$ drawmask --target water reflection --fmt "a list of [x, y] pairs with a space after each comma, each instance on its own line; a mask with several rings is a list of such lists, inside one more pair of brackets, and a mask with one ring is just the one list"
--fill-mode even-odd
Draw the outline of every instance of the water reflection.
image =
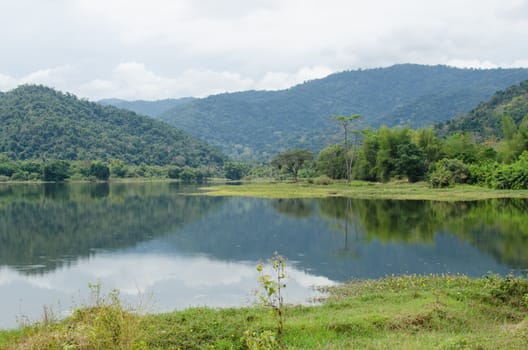
[[[146, 254], [133, 250], [115, 254], [103, 253], [92, 258], [81, 261], [67, 268], [59, 268], [45, 275], [24, 275], [10, 268], [0, 268], [0, 290], [2, 290], [0, 328], [15, 326], [15, 317], [21, 315], [32, 320], [37, 320], [45, 304], [49, 306], [61, 315], [65, 315], [73, 308], [89, 302], [87, 281], [100, 281], [105, 292], [115, 288], [119, 289], [121, 297], [131, 305], [146, 304], [149, 312], [167, 311], [192, 306], [236, 306], [253, 303], [256, 299], [252, 294], [257, 276], [254, 262], [230, 262], [214, 260], [204, 256], [179, 256]], [[304, 302], [312, 295], [310, 287], [314, 285], [323, 285], [333, 283], [326, 278], [313, 276], [290, 266], [288, 286], [285, 296], [290, 302]]]
[[340, 198], [318, 199], [280, 199], [216, 198], [183, 195], [196, 190], [173, 183], [146, 184], [0, 185], [0, 295], [0, 327], [14, 327], [16, 316], [39, 314], [43, 305], [55, 305], [60, 301], [59, 311], [71, 308], [71, 301], [84, 299], [88, 283], [100, 280], [105, 289], [117, 288], [134, 303], [138, 294], [151, 295], [159, 311], [194, 305], [243, 305], [256, 285], [255, 265], [277, 251], [291, 259], [289, 270], [295, 279], [288, 284], [289, 302], [302, 302], [311, 292], [308, 285], [405, 273], [461, 273], [478, 277], [489, 271], [505, 274], [526, 269], [528, 265], [528, 200], [496, 200], [452, 203], [425, 201], [358, 200]]

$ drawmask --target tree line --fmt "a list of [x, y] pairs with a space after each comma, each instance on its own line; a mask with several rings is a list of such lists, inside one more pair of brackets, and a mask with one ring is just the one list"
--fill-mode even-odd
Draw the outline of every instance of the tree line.
[[215, 165], [194, 167], [169, 165], [163, 166], [142, 164], [138, 165], [130, 164], [118, 159], [107, 162], [100, 160], [76, 161], [58, 160], [36, 161], [32, 160], [20, 161], [14, 160], [4, 154], [0, 154], [0, 181], [35, 181], [58, 182], [69, 180], [83, 180], [106, 181], [112, 178], [124, 179], [129, 178], [164, 178], [180, 180], [189, 183], [201, 183], [213, 176], [220, 176], [222, 170]]
[[[498, 189], [528, 189], [528, 115], [518, 124], [509, 116], [502, 116], [503, 139], [491, 137], [483, 141], [473, 137], [472, 133], [458, 132], [443, 138], [437, 137], [433, 128], [413, 129], [406, 127], [381, 127], [377, 130], [369, 129], [359, 131], [350, 129], [352, 122], [358, 117], [354, 115], [347, 118], [340, 116], [334, 118], [343, 125], [344, 133], [343, 143], [329, 145], [315, 156], [306, 150], [293, 150], [279, 154], [271, 162], [278, 175], [292, 178], [322, 176], [332, 179], [362, 180], [377, 182], [385, 182], [393, 180], [406, 180], [410, 182], [429, 181], [433, 187], [445, 187], [460, 183], [476, 184]], [[350, 142], [351, 133], [356, 138], [357, 142]]]

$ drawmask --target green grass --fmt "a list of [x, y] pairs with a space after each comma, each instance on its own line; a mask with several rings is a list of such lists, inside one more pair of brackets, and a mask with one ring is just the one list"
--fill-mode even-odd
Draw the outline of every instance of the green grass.
[[[400, 276], [375, 280], [355, 281], [327, 289], [328, 297], [320, 306], [287, 306], [282, 347], [292, 349], [528, 349], [528, 283], [527, 279], [495, 277], [472, 279], [462, 276]], [[256, 307], [219, 309], [197, 308], [156, 315], [137, 316], [128, 312], [113, 302], [102, 307], [80, 309], [70, 318], [60, 322], [33, 325], [14, 332], [0, 332], [0, 349], [230, 349], [246, 349], [247, 331], [257, 336], [266, 330], [275, 330], [275, 321], [267, 310]]]
[[269, 198], [312, 198], [335, 197], [346, 197], [366, 199], [439, 200], [449, 201], [464, 200], [474, 200], [496, 198], [528, 198], [528, 190], [497, 190], [471, 185], [459, 185], [450, 188], [436, 189], [431, 188], [428, 183], [385, 183], [387, 184], [355, 181], [348, 184], [344, 182], [336, 182], [326, 185], [311, 184], [306, 182], [288, 183], [284, 182], [252, 183], [245, 183], [241, 185], [217, 185], [201, 188], [204, 194], [211, 196], [239, 196]]

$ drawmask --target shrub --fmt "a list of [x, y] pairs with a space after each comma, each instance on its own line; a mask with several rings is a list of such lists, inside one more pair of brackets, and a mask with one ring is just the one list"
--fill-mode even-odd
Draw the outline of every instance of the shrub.
[[101, 180], [105, 181], [109, 179], [110, 173], [110, 168], [105, 164], [99, 161], [94, 161], [90, 166], [90, 170], [89, 172], [90, 176], [94, 176], [97, 180]]
[[228, 179], [233, 180], [239, 180], [243, 178], [248, 172], [249, 171], [248, 167], [244, 163], [232, 162], [226, 162], [223, 168], [225, 177]]
[[314, 179], [313, 182], [318, 185], [328, 185], [332, 183], [333, 182], [332, 179], [325, 175], [321, 176], [320, 176]]
[[174, 166], [175, 167], [170, 167], [167, 174], [169, 178], [174, 179], [178, 179], [180, 178], [183, 171], [184, 170], [180, 167]]
[[430, 174], [430, 182], [433, 188], [442, 187], [446, 187], [451, 186], [455, 184], [468, 182], [470, 176], [470, 172], [468, 166], [461, 161], [457, 159], [442, 159], [433, 165], [432, 170]]
[[43, 181], [63, 181], [70, 177], [70, 163], [63, 161], [52, 161], [52, 162], [45, 164], [43, 171]]

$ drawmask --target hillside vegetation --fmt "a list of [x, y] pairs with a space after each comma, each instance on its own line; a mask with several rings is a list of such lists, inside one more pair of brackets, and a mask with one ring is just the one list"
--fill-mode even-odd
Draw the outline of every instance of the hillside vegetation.
[[97, 102], [104, 105], [109, 105], [130, 110], [136, 112], [136, 113], [153, 117], [156, 117], [173, 108], [179, 105], [192, 101], [194, 98], [189, 97], [187, 98], [172, 99], [168, 99], [153, 101], [148, 101], [140, 100], [130, 101], [119, 99], [104, 99]]
[[99, 160], [106, 161], [118, 159], [130, 164], [141, 164], [162, 165], [173, 164], [195, 166], [206, 164], [219, 164], [223, 162], [223, 155], [216, 149], [182, 131], [163, 123], [130, 111], [109, 106], [105, 106], [79, 99], [72, 94], [60, 92], [47, 87], [26, 85], [0, 95], [0, 152], [13, 159], [20, 160], [34, 159], [39, 160], [53, 159], [68, 160]]
[[[491, 69], [487, 70], [461, 69], [443, 66], [427, 66], [406, 64], [385, 68], [351, 71], [334, 74], [322, 79], [309, 81], [286, 90], [276, 91], [251, 91], [221, 94], [199, 99], [191, 99], [160, 114], [157, 103], [150, 105], [151, 109], [145, 108], [145, 104], [139, 106], [137, 102], [119, 105], [163, 120], [194, 135], [221, 147], [229, 155], [242, 159], [269, 159], [274, 155], [287, 149], [306, 148], [316, 152], [330, 143], [336, 141], [335, 136], [339, 131], [338, 126], [331, 120], [330, 115], [348, 115], [358, 113], [362, 116], [360, 127], [377, 127], [381, 125], [418, 127], [442, 122], [468, 112], [495, 92], [528, 79], [528, 69]], [[159, 104], [167, 105], [163, 100]]]
[[528, 79], [517, 85], [512, 86], [505, 90], [495, 93], [492, 98], [480, 104], [474, 109], [468, 113], [458, 118], [439, 125], [437, 128], [444, 134], [449, 134], [457, 132], [470, 132], [475, 133], [482, 137], [486, 137], [493, 136], [501, 138], [504, 136], [503, 131], [503, 117], [511, 117], [516, 125], [519, 125], [523, 119], [528, 115]]

